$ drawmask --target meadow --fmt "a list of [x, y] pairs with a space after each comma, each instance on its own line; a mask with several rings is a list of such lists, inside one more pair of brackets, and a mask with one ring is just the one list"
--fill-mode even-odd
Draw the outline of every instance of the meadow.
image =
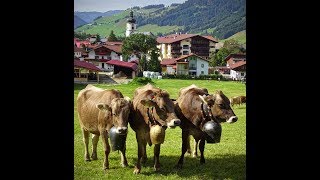
[[[161, 146], [160, 158], [161, 170], [156, 173], [153, 169], [153, 146], [147, 146], [147, 150], [148, 160], [138, 176], [132, 173], [137, 159], [137, 144], [134, 131], [129, 127], [126, 145], [127, 149], [126, 153], [129, 166], [125, 168], [121, 167], [120, 160], [120, 153], [116, 151], [110, 153], [109, 158], [110, 169], [105, 172], [102, 167], [104, 154], [101, 139], [98, 144], [98, 160], [87, 162], [84, 161], [84, 149], [81, 131], [78, 119], [76, 103], [76, 98], [80, 90], [86, 87], [75, 83], [74, 88], [74, 179], [222, 179], [230, 179], [239, 180], [246, 179], [246, 104], [240, 106], [236, 105], [232, 108], [239, 119], [236, 123], [230, 124], [222, 123], [222, 135], [220, 143], [216, 144], [206, 144], [204, 154], [206, 161], [205, 165], [200, 165], [200, 159], [191, 157], [188, 153], [186, 153], [183, 167], [180, 171], [174, 168], [179, 159], [181, 152], [181, 129], [178, 127], [174, 129], [166, 129], [165, 141]], [[194, 84], [200, 87], [207, 88], [210, 94], [215, 92], [215, 90], [220, 90], [228, 97], [239, 95], [246, 95], [246, 89], [245, 84], [229, 81], [201, 80], [185, 80], [162, 79], [158, 80], [154, 80], [156, 86], [168, 91], [171, 99], [176, 99], [180, 88]], [[133, 84], [110, 85], [106, 84], [94, 84], [95, 86], [107, 89], [117, 89], [121, 91], [123, 95], [132, 98], [134, 90], [141, 85]], [[89, 146], [91, 152], [91, 140]]]

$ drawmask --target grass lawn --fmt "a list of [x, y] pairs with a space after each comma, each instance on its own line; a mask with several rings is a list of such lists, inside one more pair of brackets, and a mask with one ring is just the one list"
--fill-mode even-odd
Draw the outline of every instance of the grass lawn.
[[[154, 172], [153, 167], [153, 146], [149, 147], [147, 144], [147, 151], [148, 159], [146, 166], [142, 166], [141, 174], [134, 176], [133, 171], [137, 158], [137, 145], [134, 131], [129, 127], [127, 139], [127, 149], [126, 153], [129, 167], [123, 169], [120, 164], [120, 154], [116, 151], [109, 154], [109, 165], [110, 169], [105, 173], [102, 168], [103, 160], [103, 146], [100, 138], [98, 145], [98, 160], [89, 162], [84, 162], [84, 149], [81, 132], [78, 120], [76, 102], [76, 98], [79, 92], [86, 85], [74, 85], [74, 86], [74, 179], [222, 179], [232, 179], [237, 180], [246, 179], [246, 105], [236, 106], [233, 107], [235, 113], [239, 118], [237, 122], [233, 124], [222, 124], [222, 135], [220, 143], [216, 144], [206, 144], [204, 153], [206, 161], [205, 165], [200, 165], [199, 158], [193, 158], [186, 153], [183, 169], [177, 171], [173, 167], [178, 162], [181, 152], [181, 129], [178, 127], [174, 129], [167, 129], [166, 132], [165, 142], [161, 145], [160, 162], [162, 166], [160, 172]], [[177, 99], [179, 89], [194, 84], [198, 86], [207, 88], [210, 94], [217, 90], [222, 90], [227, 97], [239, 95], [246, 95], [246, 89], [244, 84], [236, 82], [220, 82], [212, 80], [172, 80], [163, 79], [159, 80], [154, 80], [156, 86], [168, 91], [171, 98]], [[132, 98], [134, 90], [140, 86], [127, 84], [117, 85], [97, 84], [95, 86], [107, 89], [115, 88], [121, 91], [123, 95]], [[91, 151], [91, 140], [89, 146]]]

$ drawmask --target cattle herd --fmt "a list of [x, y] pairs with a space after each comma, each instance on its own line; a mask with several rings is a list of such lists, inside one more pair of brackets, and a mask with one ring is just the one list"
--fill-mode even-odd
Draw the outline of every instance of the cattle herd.
[[[162, 89], [155, 87], [150, 84], [135, 89], [132, 101], [129, 97], [124, 97], [120, 91], [112, 89], [107, 90], [96, 87], [92, 85], [87, 85], [84, 89], [79, 92], [77, 99], [77, 107], [79, 120], [83, 136], [83, 140], [85, 149], [84, 159], [88, 161], [97, 159], [97, 145], [100, 135], [104, 149], [104, 156], [103, 169], [109, 169], [109, 164], [108, 157], [111, 150], [108, 139], [111, 128], [115, 129], [115, 133], [120, 135], [127, 134], [129, 124], [135, 133], [138, 146], [137, 152], [138, 156], [136, 164], [134, 168], [134, 173], [138, 175], [141, 171], [141, 165], [147, 161], [146, 146], [154, 144], [154, 171], [160, 170], [160, 148], [163, 141], [166, 130], [172, 128], [179, 126], [182, 131], [182, 138], [181, 155], [176, 166], [178, 168], [182, 168], [185, 152], [191, 153], [189, 135], [194, 136], [194, 149], [193, 156], [198, 156], [197, 151], [199, 144], [200, 156], [200, 164], [205, 163], [204, 152], [205, 143], [208, 135], [203, 128], [204, 124], [208, 122], [222, 123], [220, 122], [235, 123], [238, 119], [229, 105], [245, 103], [245, 96], [240, 98], [227, 98], [222, 91], [217, 91], [213, 94], [209, 94], [207, 89], [192, 85], [180, 89], [177, 100], [170, 99], [169, 93]], [[121, 153], [121, 163], [123, 167], [129, 166], [125, 155], [126, 147], [125, 144], [122, 149], [119, 149]], [[92, 152], [90, 157], [88, 148], [90, 132], [92, 135]]]

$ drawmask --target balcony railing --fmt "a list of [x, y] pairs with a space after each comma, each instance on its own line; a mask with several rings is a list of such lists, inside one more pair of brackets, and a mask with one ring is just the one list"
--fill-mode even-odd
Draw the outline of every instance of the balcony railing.
[[196, 70], [196, 67], [189, 67], [189, 70]]

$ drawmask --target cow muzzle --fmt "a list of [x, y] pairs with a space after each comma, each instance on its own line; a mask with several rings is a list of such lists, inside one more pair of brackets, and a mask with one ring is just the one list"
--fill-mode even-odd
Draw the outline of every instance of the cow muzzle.
[[116, 129], [116, 133], [121, 134], [126, 134], [127, 132], [127, 127], [119, 127]]
[[238, 119], [238, 117], [236, 116], [231, 116], [227, 121], [227, 123], [233, 123], [237, 121]]
[[175, 127], [180, 125], [181, 124], [181, 120], [179, 119], [172, 119], [168, 124], [167, 122], [167, 126], [170, 128], [175, 128]]

